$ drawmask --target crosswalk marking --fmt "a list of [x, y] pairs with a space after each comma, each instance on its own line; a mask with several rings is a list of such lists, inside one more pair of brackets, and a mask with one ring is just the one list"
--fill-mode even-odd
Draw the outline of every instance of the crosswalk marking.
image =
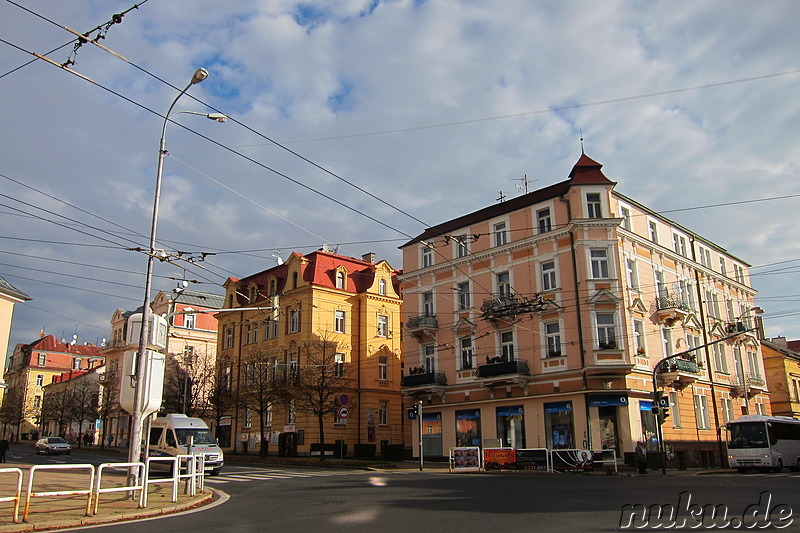
[[213, 477], [207, 477], [203, 482], [211, 484], [226, 484], [232, 482], [246, 482], [260, 480], [274, 480], [300, 478], [319, 477], [327, 477], [357, 474], [365, 474], [369, 472], [355, 471], [302, 471], [292, 472], [272, 470], [261, 470], [250, 472], [236, 472], [226, 473]]

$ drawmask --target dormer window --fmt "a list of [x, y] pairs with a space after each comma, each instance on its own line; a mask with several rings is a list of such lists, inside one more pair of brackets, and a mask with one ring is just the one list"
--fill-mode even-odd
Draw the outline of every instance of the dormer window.
[[293, 272], [292, 275], [292, 288], [295, 289], [298, 287], [298, 279], [299, 277], [297, 272]]
[[79, 358], [75, 358], [73, 361], [73, 369], [76, 370], [80, 370], [81, 368], [81, 359]]
[[602, 218], [601, 198], [599, 193], [589, 193], [586, 195], [587, 207], [587, 214], [588, 218]]
[[387, 293], [386, 285], [386, 281], [382, 278], [379, 282], [379, 294], [385, 296]]
[[345, 289], [345, 272], [341, 271], [337, 271], [336, 276], [336, 288], [339, 289]]
[[258, 290], [256, 285], [251, 285], [249, 289], [249, 299], [250, 303], [252, 303], [256, 301], [258, 294]]

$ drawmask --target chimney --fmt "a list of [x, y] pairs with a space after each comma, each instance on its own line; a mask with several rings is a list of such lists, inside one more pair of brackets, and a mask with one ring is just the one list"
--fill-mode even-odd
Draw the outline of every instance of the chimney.
[[770, 342], [782, 348], [787, 349], [788, 349], [787, 341], [785, 337], [781, 336], [782, 337], [775, 337], [770, 339]]
[[365, 262], [370, 263], [374, 263], [375, 257], [375, 253], [373, 252], [368, 252], [362, 256], [362, 260]]

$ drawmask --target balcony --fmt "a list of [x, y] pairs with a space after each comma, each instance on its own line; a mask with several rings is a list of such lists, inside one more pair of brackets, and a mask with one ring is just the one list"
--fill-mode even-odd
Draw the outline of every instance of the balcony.
[[676, 358], [661, 363], [658, 375], [659, 380], [666, 386], [671, 386], [676, 389], [680, 390], [697, 380], [701, 372], [701, 368], [695, 361], [681, 358]]
[[677, 322], [682, 322], [691, 314], [691, 310], [681, 297], [675, 294], [669, 294], [657, 297], [654, 302], [655, 310], [655, 316], [658, 323], [667, 327], [671, 327]]
[[757, 375], [745, 374], [744, 379], [739, 375], [733, 375], [731, 381], [731, 392], [732, 396], [741, 398], [746, 395], [747, 399], [751, 399], [760, 393], [767, 391], [766, 383], [763, 377]]
[[438, 330], [438, 320], [435, 315], [427, 314], [412, 316], [406, 321], [406, 330], [408, 334], [418, 339], [427, 335], [431, 335]]
[[412, 397], [422, 394], [435, 394], [441, 398], [444, 403], [447, 382], [446, 373], [434, 371], [430, 372], [415, 373], [411, 375], [403, 376], [401, 380], [401, 385], [404, 395], [408, 397]]
[[499, 385], [518, 385], [524, 389], [526, 395], [528, 392], [528, 383], [529, 369], [527, 361], [522, 360], [506, 361], [500, 360], [483, 365], [479, 365], [475, 373], [476, 377], [482, 380], [482, 384], [490, 390], [492, 398], [494, 398], [494, 388]]
[[482, 318], [491, 322], [496, 325], [500, 322], [515, 322], [520, 315], [531, 314], [541, 311], [547, 305], [540, 295], [536, 294], [531, 298], [512, 294], [498, 294], [484, 301], [480, 308]]

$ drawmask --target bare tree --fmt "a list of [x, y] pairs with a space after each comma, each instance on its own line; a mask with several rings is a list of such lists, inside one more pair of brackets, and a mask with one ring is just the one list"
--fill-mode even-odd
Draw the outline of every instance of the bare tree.
[[231, 413], [237, 404], [236, 397], [232, 392], [231, 381], [231, 376], [232, 368], [229, 358], [220, 358], [217, 362], [217, 368], [210, 381], [208, 389], [207, 401], [209, 406], [209, 416], [215, 420], [215, 426], [218, 439], [220, 436], [220, 427], [222, 418]]
[[112, 370], [107, 367], [101, 381], [100, 399], [98, 409], [98, 416], [102, 421], [102, 430], [100, 438], [100, 444], [101, 448], [105, 447], [110, 424], [112, 419], [118, 415], [120, 407], [118, 401], [118, 390], [114, 385], [118, 380], [118, 376], [117, 372]]
[[14, 440], [14, 434], [18, 440], [19, 432], [19, 427], [24, 418], [25, 410], [23, 392], [18, 388], [11, 388], [6, 391], [0, 411], [0, 421], [4, 423], [3, 434], [5, 435], [9, 428], [16, 428], [16, 433], [13, 429], [11, 430], [12, 440]]
[[298, 410], [307, 412], [316, 417], [319, 424], [320, 460], [325, 460], [325, 444], [324, 421], [326, 416], [337, 414], [340, 407], [337, 401], [341, 394], [352, 389], [351, 380], [347, 376], [343, 353], [340, 351], [338, 343], [330, 340], [324, 335], [304, 342], [300, 349], [301, 356], [301, 365], [295, 384], [292, 388], [292, 396], [296, 403]]
[[77, 422], [78, 428], [78, 447], [80, 448], [82, 444], [82, 435], [84, 422], [89, 420], [96, 419], [98, 415], [99, 382], [95, 375], [87, 374], [78, 378], [73, 378], [72, 383], [70, 387], [71, 393], [70, 411], [72, 419]]
[[260, 443], [259, 454], [262, 458], [267, 456], [267, 441], [265, 432], [266, 418], [272, 405], [286, 397], [285, 383], [279, 371], [278, 351], [258, 350], [248, 355], [247, 360], [242, 363], [239, 393], [239, 406], [245, 410], [245, 416], [248, 416], [248, 411], [253, 411], [259, 416]]
[[56, 433], [61, 436], [68, 436], [67, 426], [71, 419], [72, 403], [72, 394], [71, 387], [65, 384], [60, 386], [53, 386], [56, 384], [45, 387], [45, 392], [42, 403], [41, 416], [43, 421], [55, 421]]
[[183, 413], [188, 416], [199, 417], [205, 417], [209, 415], [210, 409], [208, 398], [210, 385], [214, 377], [214, 357], [209, 354], [202, 354], [192, 351], [188, 351], [181, 354], [167, 354], [162, 404], [167, 413]]

